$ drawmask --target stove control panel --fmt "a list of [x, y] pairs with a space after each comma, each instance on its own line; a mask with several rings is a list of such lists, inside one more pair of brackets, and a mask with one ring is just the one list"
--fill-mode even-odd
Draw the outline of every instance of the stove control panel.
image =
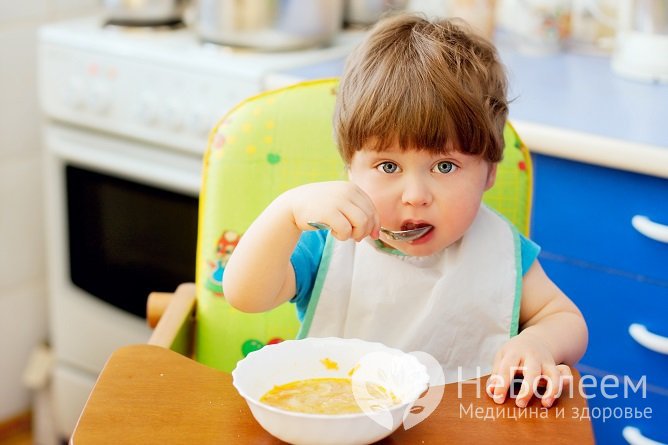
[[180, 69], [167, 65], [163, 66], [117, 55], [95, 53], [45, 43], [40, 46], [39, 91], [41, 106], [49, 118], [114, 134], [136, 138], [189, 152], [202, 154], [206, 146], [208, 134], [218, 120], [233, 106], [245, 98], [262, 90], [261, 82], [256, 79], [248, 79], [212, 72], [189, 70], [186, 63]]

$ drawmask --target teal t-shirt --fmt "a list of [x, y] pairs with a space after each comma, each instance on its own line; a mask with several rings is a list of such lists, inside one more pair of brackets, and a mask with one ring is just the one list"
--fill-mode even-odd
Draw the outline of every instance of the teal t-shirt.
[[[304, 315], [308, 306], [318, 270], [324, 249], [327, 232], [326, 230], [311, 231], [303, 232], [297, 245], [291, 257], [291, 262], [295, 272], [297, 294], [290, 301], [296, 304], [299, 320], [303, 320]], [[526, 274], [540, 252], [540, 248], [536, 243], [520, 234], [521, 258], [522, 275]]]

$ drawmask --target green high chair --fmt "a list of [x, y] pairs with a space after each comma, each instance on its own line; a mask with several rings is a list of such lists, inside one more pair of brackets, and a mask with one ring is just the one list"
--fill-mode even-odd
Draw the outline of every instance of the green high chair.
[[[332, 120], [338, 79], [324, 79], [306, 82], [271, 91], [249, 98], [228, 112], [211, 131], [204, 159], [203, 179], [200, 199], [197, 250], [196, 283], [181, 284], [174, 294], [154, 293], [148, 298], [148, 321], [155, 329], [149, 343], [169, 348], [189, 356], [204, 364], [228, 372], [248, 353], [265, 345], [296, 337], [299, 325], [294, 304], [286, 303], [269, 312], [257, 314], [242, 313], [229, 305], [224, 298], [221, 287], [222, 271], [240, 237], [258, 214], [281, 192], [304, 183], [347, 178], [333, 136]], [[496, 183], [484, 196], [484, 201], [516, 225], [521, 233], [528, 235], [531, 214], [532, 170], [529, 152], [509, 123], [504, 130], [505, 145], [504, 158], [498, 168]], [[271, 255], [272, 245], [267, 245], [267, 254]]]

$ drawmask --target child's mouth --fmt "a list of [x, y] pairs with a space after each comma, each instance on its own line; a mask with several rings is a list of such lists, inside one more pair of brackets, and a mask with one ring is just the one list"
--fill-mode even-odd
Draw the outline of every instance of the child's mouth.
[[428, 223], [421, 221], [405, 221], [401, 226], [401, 231], [420, 229], [426, 228], [423, 234], [416, 238], [409, 241], [407, 241], [411, 244], [420, 244], [427, 241], [432, 237], [428, 236], [433, 232], [434, 226]]
[[429, 224], [424, 222], [416, 222], [408, 221], [404, 223], [401, 226], [400, 230], [404, 231], [417, 229], [425, 227], [433, 227]]

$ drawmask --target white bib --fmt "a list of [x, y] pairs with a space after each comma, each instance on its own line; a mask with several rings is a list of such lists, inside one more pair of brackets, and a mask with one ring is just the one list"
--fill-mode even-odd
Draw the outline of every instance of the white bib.
[[494, 355], [509, 338], [517, 333], [521, 287], [521, 269], [519, 235], [510, 223], [482, 204], [471, 227], [459, 241], [441, 252], [427, 257], [409, 257], [386, 251], [369, 238], [359, 243], [352, 240], [342, 242], [328, 236], [314, 288], [299, 336], [356, 338], [380, 342], [407, 352], [420, 351], [429, 353], [441, 363], [446, 377], [446, 383], [490, 373]]

